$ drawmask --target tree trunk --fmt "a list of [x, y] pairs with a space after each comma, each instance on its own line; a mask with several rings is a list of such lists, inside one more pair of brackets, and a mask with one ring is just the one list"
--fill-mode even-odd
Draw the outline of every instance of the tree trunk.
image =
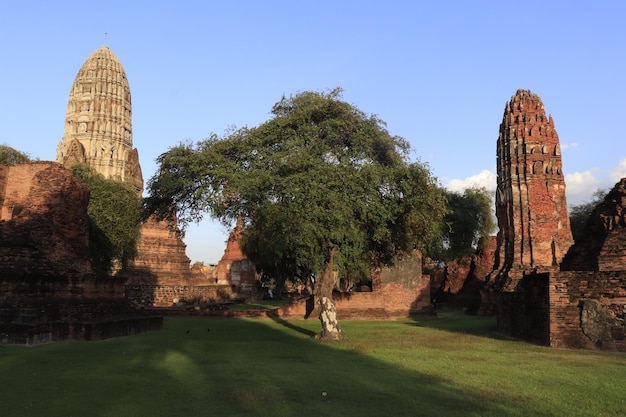
[[282, 300], [282, 294], [285, 287], [286, 278], [285, 277], [283, 273], [280, 273], [276, 281], [274, 288], [274, 299]]
[[327, 257], [324, 269], [316, 281], [314, 289], [314, 295], [318, 305], [319, 317], [322, 327], [322, 331], [315, 337], [319, 339], [327, 339], [338, 340], [342, 338], [343, 334], [338, 322], [335, 305], [332, 295], [335, 285], [334, 262], [334, 256], [337, 251], [336, 249], [330, 249]]

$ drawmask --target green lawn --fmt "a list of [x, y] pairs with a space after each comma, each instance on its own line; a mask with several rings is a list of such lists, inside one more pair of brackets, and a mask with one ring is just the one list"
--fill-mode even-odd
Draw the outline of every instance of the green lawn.
[[499, 338], [493, 334], [494, 320], [446, 312], [442, 317], [384, 322], [344, 321], [343, 326], [347, 338], [340, 342], [318, 342], [310, 337], [320, 329], [317, 320], [250, 320], [215, 318], [166, 318], [164, 331], [99, 342], [69, 342], [32, 347], [0, 347], [0, 416], [151, 416], [447, 416], [626, 416], [626, 354], [552, 349]]

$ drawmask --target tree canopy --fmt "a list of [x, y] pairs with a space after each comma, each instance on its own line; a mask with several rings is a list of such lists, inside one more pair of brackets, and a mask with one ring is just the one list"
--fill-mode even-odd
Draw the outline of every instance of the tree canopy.
[[28, 154], [24, 153], [6, 145], [0, 145], [0, 165], [15, 165], [30, 162], [30, 158]]
[[480, 246], [485, 244], [486, 240], [495, 228], [495, 224], [492, 212], [493, 202], [489, 191], [482, 187], [473, 187], [467, 189], [462, 193], [446, 190], [444, 192], [446, 198], [448, 210], [441, 227], [440, 233], [433, 241], [429, 249], [428, 255], [438, 261], [444, 262], [473, 253]]
[[226, 224], [243, 223], [243, 249], [259, 270], [280, 277], [312, 278], [322, 324], [322, 337], [339, 337], [341, 331], [336, 322], [331, 294], [335, 284], [336, 263], [354, 271], [369, 270], [370, 265], [390, 265], [398, 255], [423, 247], [436, 230], [445, 210], [444, 198], [438, 185], [425, 164], [409, 161], [409, 145], [404, 139], [389, 134], [383, 121], [341, 100], [341, 89], [325, 93], [305, 92], [283, 98], [273, 106], [271, 119], [257, 127], [232, 130], [223, 137], [215, 135], [196, 144], [179, 144], [157, 158], [161, 170], [148, 182], [149, 197], [145, 199], [148, 211], [176, 214], [182, 228], [190, 221], [198, 221], [206, 211]]
[[79, 164], [71, 167], [71, 172], [86, 183], [91, 191], [88, 212], [90, 224], [90, 252], [94, 270], [100, 275], [107, 275], [111, 272], [112, 261], [117, 261], [126, 266], [127, 261], [135, 257], [137, 252], [137, 244], [141, 222], [142, 206], [142, 200], [135, 189], [129, 184], [119, 181], [107, 179], [87, 165]]

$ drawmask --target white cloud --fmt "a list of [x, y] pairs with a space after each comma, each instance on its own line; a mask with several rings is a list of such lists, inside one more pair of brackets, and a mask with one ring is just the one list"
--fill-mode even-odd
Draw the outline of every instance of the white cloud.
[[622, 177], [623, 178], [626, 177], [626, 158], [622, 158], [620, 161], [619, 165], [611, 171], [610, 178], [611, 182], [614, 184], [620, 181]]
[[601, 182], [595, 175], [592, 170], [586, 170], [588, 171], [570, 173], [565, 176], [566, 190], [566, 194], [568, 205], [577, 205], [585, 202], [591, 200], [593, 192], [595, 192], [600, 186]]
[[565, 144], [563, 143], [560, 144], [560, 147], [562, 151], [569, 149], [577, 148], [578, 146], [578, 144], [574, 142], [574, 143]]
[[[620, 160], [618, 166], [611, 170], [610, 178], [607, 178], [605, 170], [601, 170], [597, 168], [592, 168], [585, 171], [575, 172], [565, 175], [566, 191], [567, 202], [569, 206], [575, 206], [592, 200], [594, 192], [598, 190], [606, 190], [610, 189], [622, 178], [626, 178], [626, 156]], [[473, 186], [484, 187], [490, 191], [495, 192], [497, 184], [497, 175], [492, 171], [485, 169], [479, 173], [462, 179], [450, 179], [444, 186], [447, 190], [455, 192], [463, 192], [464, 190]], [[576, 147], [576, 144], [570, 144], [571, 147]]]
[[497, 177], [495, 173], [486, 169], [475, 175], [462, 179], [451, 179], [444, 187], [450, 191], [457, 192], [461, 192], [468, 188], [475, 186], [478, 187], [483, 187], [490, 191], [495, 191], [497, 183]]

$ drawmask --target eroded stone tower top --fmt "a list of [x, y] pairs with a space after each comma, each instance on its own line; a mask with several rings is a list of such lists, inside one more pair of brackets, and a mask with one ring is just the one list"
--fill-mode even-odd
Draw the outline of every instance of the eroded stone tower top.
[[143, 180], [137, 150], [132, 148], [132, 112], [130, 87], [124, 70], [119, 60], [106, 45], [91, 54], [79, 70], [69, 94], [63, 137], [57, 148], [57, 161], [68, 167], [78, 163], [86, 163], [107, 178], [127, 182], [133, 185], [140, 193], [143, 189]]
[[573, 242], [568, 215], [559, 139], [551, 116], [547, 117], [541, 99], [531, 91], [519, 89], [506, 105], [497, 143], [497, 173], [496, 213], [499, 227], [495, 270], [501, 285], [505, 287], [515, 286], [512, 270], [517, 272], [557, 267]]

